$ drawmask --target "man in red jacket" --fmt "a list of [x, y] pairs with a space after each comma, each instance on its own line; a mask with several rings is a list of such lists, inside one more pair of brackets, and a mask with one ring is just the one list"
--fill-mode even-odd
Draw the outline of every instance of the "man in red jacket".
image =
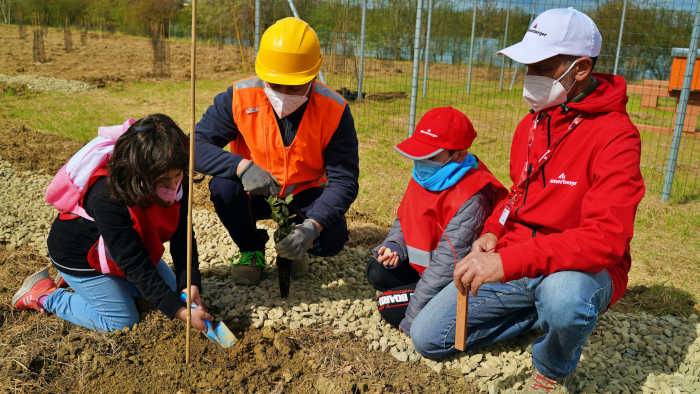
[[510, 157], [511, 194], [496, 206], [469, 254], [455, 266], [454, 281], [432, 300], [414, 322], [410, 333], [417, 350], [426, 357], [442, 358], [454, 353], [455, 317], [457, 292], [470, 292], [467, 346], [471, 348], [495, 343], [537, 328], [544, 333], [532, 346], [534, 372], [532, 388], [546, 392], [556, 389], [563, 379], [575, 370], [582, 350], [600, 315], [624, 293], [631, 261], [630, 248], [636, 211], [645, 189], [640, 170], [640, 135], [626, 113], [626, 83], [622, 77], [592, 73], [603, 40], [594, 22], [586, 15], [572, 8], [547, 10], [534, 20], [522, 41], [499, 52], [527, 66], [523, 95], [532, 110], [518, 125], [513, 138]]

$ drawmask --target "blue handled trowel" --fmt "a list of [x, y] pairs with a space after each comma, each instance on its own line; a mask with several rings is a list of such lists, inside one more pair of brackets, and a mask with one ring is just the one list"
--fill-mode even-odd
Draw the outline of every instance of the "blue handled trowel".
[[[212, 341], [218, 344], [224, 348], [228, 348], [232, 346], [237, 342], [237, 338], [223, 322], [219, 321], [213, 321], [205, 320], [205, 324], [207, 329], [206, 336]], [[183, 291], [180, 295], [180, 299], [184, 302], [186, 302], [187, 296]], [[193, 309], [198, 306], [194, 303], [190, 304]]]

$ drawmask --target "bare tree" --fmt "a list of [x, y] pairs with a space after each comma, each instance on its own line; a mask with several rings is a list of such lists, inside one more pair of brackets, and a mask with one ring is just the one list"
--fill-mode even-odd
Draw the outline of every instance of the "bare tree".
[[6, 24], [10, 24], [12, 21], [12, 0], [0, 0], [0, 19], [1, 23]]
[[168, 44], [169, 32], [168, 28], [171, 20], [176, 14], [178, 10], [182, 8], [184, 4], [182, 0], [142, 0], [130, 9], [131, 19], [142, 22], [146, 32], [150, 37], [151, 44], [153, 55], [153, 76], [158, 77], [166, 77], [170, 75], [169, 61], [169, 51]]
[[44, 30], [40, 27], [38, 27], [33, 30], [33, 59], [35, 63], [43, 63], [47, 62], [45, 51], [44, 38]]
[[33, 47], [33, 59], [35, 63], [46, 63], [48, 60], [46, 56], [44, 40], [47, 30], [43, 25], [45, 18], [38, 14], [34, 14]]
[[153, 56], [153, 75], [158, 78], [170, 76], [170, 72], [168, 50], [168, 43], [167, 36], [168, 34], [165, 22], [156, 20], [150, 22], [149, 26]]
[[66, 16], [64, 26], [64, 49], [66, 52], [70, 52], [73, 50], [73, 46], [72, 35], [68, 18]]
[[17, 12], [18, 32], [19, 38], [20, 40], [24, 40], [28, 37], [26, 30], [25, 22], [24, 18], [24, 14], [21, 9], [18, 9]]
[[88, 31], [88, 27], [87, 23], [85, 19], [83, 19], [82, 28], [80, 34], [80, 38], [81, 46], [84, 47], [87, 45]]

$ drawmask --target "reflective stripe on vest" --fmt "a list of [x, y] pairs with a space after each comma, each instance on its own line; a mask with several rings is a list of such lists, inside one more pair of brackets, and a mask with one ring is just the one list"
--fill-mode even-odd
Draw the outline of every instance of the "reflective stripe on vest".
[[275, 113], [264, 92], [264, 82], [255, 77], [235, 82], [233, 86], [232, 113], [234, 122], [239, 132], [237, 138], [232, 141], [230, 147], [231, 151], [253, 161], [259, 166], [272, 174], [281, 186], [280, 195], [296, 194], [304, 190], [315, 187], [322, 187], [326, 182], [324, 152], [333, 135], [337, 129], [347, 104], [341, 96], [325, 85], [319, 82], [315, 82], [294, 139], [289, 146], [284, 146]]
[[[407, 250], [409, 262], [411, 265], [422, 267], [418, 270], [421, 272], [429, 266], [431, 259], [432, 255], [432, 251], [428, 251], [419, 249], [415, 247], [407, 245]], [[413, 268], [419, 268], [415, 267]]]

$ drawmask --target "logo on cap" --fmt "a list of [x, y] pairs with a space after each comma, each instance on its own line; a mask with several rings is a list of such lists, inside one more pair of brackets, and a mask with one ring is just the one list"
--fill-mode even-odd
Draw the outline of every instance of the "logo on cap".
[[434, 134], [431, 129], [423, 130], [422, 128], [419, 132], [423, 134], [425, 134], [429, 136], [434, 138], [438, 138], [438, 135]]
[[541, 37], [546, 37], [548, 34], [539, 30], [537, 30], [538, 24], [536, 23], [532, 25], [532, 26], [529, 30], [528, 28], [528, 32], [535, 34]]

